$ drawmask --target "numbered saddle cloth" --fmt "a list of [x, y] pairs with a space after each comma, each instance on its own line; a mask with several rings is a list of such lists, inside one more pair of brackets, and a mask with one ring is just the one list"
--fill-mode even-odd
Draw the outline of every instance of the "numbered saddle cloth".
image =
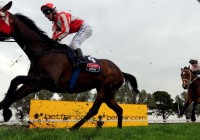
[[98, 59], [95, 58], [90, 56], [85, 56], [85, 58], [87, 61], [87, 63], [81, 63], [80, 66], [81, 71], [86, 72], [95, 73], [99, 73], [101, 71], [101, 67], [99, 62]]

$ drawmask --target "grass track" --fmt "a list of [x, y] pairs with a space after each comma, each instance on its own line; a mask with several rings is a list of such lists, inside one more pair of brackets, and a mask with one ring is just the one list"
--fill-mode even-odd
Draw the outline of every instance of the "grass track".
[[186, 124], [150, 124], [149, 126], [129, 127], [125, 127], [121, 129], [115, 128], [104, 128], [100, 129], [90, 128], [82, 128], [78, 131], [70, 132], [65, 129], [28, 129], [23, 127], [19, 127], [17, 128], [13, 126], [11, 127], [1, 127], [0, 125], [0, 140], [55, 140], [134, 140], [188, 140], [199, 140], [200, 138], [200, 123], [188, 123]]

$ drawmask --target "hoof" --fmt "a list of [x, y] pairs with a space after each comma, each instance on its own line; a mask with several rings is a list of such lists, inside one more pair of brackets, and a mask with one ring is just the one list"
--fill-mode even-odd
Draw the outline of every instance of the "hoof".
[[192, 123], [193, 122], [197, 121], [196, 120], [195, 116], [194, 118], [191, 118]]
[[4, 122], [5, 122], [9, 121], [12, 116], [12, 111], [8, 108], [4, 109], [3, 110], [3, 114]]

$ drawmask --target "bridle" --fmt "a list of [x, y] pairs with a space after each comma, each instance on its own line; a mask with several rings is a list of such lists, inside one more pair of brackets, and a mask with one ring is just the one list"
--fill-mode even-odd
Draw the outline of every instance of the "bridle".
[[[0, 20], [1, 18], [3, 22], [2, 22], [0, 26], [0, 31], [1, 29], [4, 21], [5, 22], [6, 20], [7, 13], [5, 13], [0, 10], [0, 12], [1, 12], [6, 15], [0, 15]], [[4, 20], [3, 19], [4, 17]]]
[[[9, 35], [14, 33], [12, 32], [14, 31], [13, 28], [12, 24], [13, 22], [11, 18], [10, 20], [9, 13], [8, 11], [2, 11], [0, 8], [0, 20], [2, 20], [0, 26], [0, 31], [3, 31], [3, 29], [2, 29], [4, 24], [8, 26], [9, 29], [10, 27], [10, 31], [9, 32], [10, 34], [9, 34], [3, 33], [6, 35], [11, 36]], [[4, 38], [3, 36], [2, 38]], [[6, 36], [5, 38], [7, 38]], [[9, 21], [6, 21], [7, 20]]]
[[194, 77], [196, 78], [192, 79], [192, 74], [191, 70], [187, 69], [185, 69], [183, 70], [182, 71], [183, 74], [185, 71], [188, 71], [189, 75], [189, 78], [184, 78], [182, 79], [183, 83], [184, 86], [186, 83], [190, 83], [188, 85], [189, 88], [190, 84], [191, 84], [199, 77]]

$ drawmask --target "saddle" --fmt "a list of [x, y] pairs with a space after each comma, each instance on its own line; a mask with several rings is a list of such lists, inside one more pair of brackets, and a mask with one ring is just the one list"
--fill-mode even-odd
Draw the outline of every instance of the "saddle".
[[[80, 71], [84, 72], [95, 73], [99, 73], [101, 71], [101, 67], [98, 59], [95, 58], [91, 56], [84, 56], [84, 60], [79, 59], [76, 54], [71, 48], [64, 44], [59, 44], [58, 47], [57, 47], [60, 52], [65, 51], [62, 53], [66, 53], [68, 58], [73, 65], [74, 65], [75, 69], [80, 68]], [[63, 49], [64, 47], [64, 51]]]

